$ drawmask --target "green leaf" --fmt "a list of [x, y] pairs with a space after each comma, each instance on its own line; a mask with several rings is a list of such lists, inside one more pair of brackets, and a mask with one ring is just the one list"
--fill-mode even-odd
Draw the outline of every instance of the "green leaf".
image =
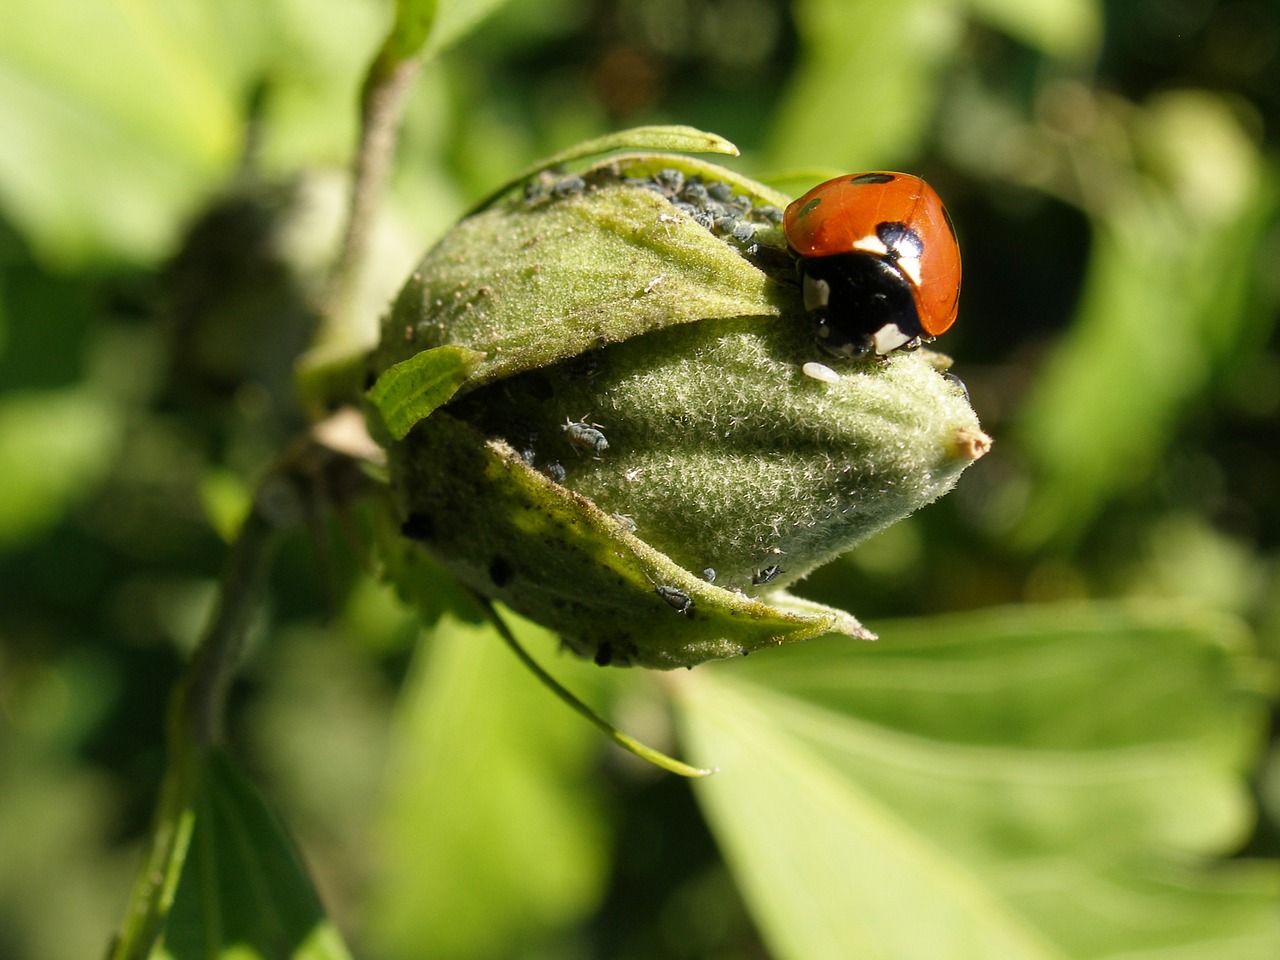
[[132, 0], [126, 3], [85, 3], [80, 0], [5, 0], [0, 46], [0, 206], [42, 260], [66, 269], [97, 260], [155, 261], [170, 254], [180, 226], [198, 204], [231, 175], [243, 149], [243, 123], [253, 87], [269, 77], [269, 101], [262, 137], [274, 171], [290, 171], [320, 161], [330, 163], [350, 146], [352, 126], [351, 92], [379, 30], [377, 5], [351, 0], [315, 5], [233, 0]]
[[1157, 609], [1100, 605], [1001, 610], [883, 626], [880, 644], [851, 646], [820, 640], [742, 661], [708, 666], [683, 679], [678, 708], [692, 757], [721, 771], [694, 786], [764, 935], [779, 958], [1042, 960], [1131, 957], [1260, 960], [1280, 955], [1280, 870], [1275, 863], [1203, 864], [1203, 858], [1232, 853], [1249, 833], [1253, 816], [1244, 775], [1255, 758], [1266, 707], [1236, 622]]
[[158, 960], [231, 960], [345, 960], [350, 956], [332, 924], [327, 920], [292, 842], [254, 787], [226, 754], [214, 750], [206, 755], [194, 801], [195, 826], [162, 943], [153, 956]]
[[[446, 617], [422, 644], [401, 703], [386, 786], [388, 799], [380, 834], [382, 878], [374, 892], [368, 931], [378, 955], [456, 960], [524, 955], [536, 944], [588, 916], [601, 896], [607, 871], [605, 825], [595, 759], [604, 742], [579, 716], [551, 700], [490, 628]], [[599, 685], [604, 675], [597, 668], [566, 658], [556, 667], [578, 690]], [[521, 629], [521, 641], [551, 655], [556, 641], [547, 633]]]
[[[549, 202], [513, 200], [464, 219], [431, 250], [411, 275], [383, 322], [380, 344], [373, 356], [374, 370], [382, 370], [422, 350], [448, 342], [487, 354], [465, 386], [465, 392], [497, 379], [665, 327], [718, 317], [765, 317], [779, 314], [778, 291], [764, 273], [735, 249], [652, 191], [620, 182]], [[760, 194], [765, 202], [774, 202], [775, 192], [710, 164], [679, 156], [644, 154], [613, 158], [608, 167], [638, 174], [652, 172], [656, 164], [678, 168], [689, 175], [734, 183], [740, 192]]]
[[0, 477], [4, 477], [4, 494], [0, 499], [0, 544], [22, 543], [42, 533], [47, 527], [59, 521], [69, 508], [89, 495], [108, 468], [120, 442], [123, 425], [119, 405], [99, 391], [83, 388], [74, 390], [12, 393], [0, 397]]
[[[421, 541], [414, 549], [425, 550], [467, 586], [559, 631], [566, 645], [602, 664], [636, 665], [668, 670], [836, 632], [849, 637], [870, 637], [855, 618], [841, 611], [815, 605], [796, 611], [705, 582], [626, 530], [625, 523], [531, 467], [507, 444], [485, 441], [482, 436], [444, 411], [422, 423], [410, 443], [395, 444], [389, 452], [393, 485], [403, 503], [404, 533]], [[389, 574], [414, 571], [399, 563]]]
[[516, 185], [544, 171], [579, 160], [612, 152], [627, 150], [717, 154], [739, 156], [739, 150], [734, 144], [719, 135], [684, 125], [654, 125], [627, 129], [584, 141], [541, 160], [512, 178], [473, 206], [468, 213], [474, 213], [485, 208]]
[[1079, 59], [1095, 54], [1102, 37], [1102, 13], [1098, 0], [1038, 0], [1034, 4], [1021, 0], [963, 0], [973, 17], [984, 20], [1034, 48], [1061, 59]]
[[[808, 0], [796, 7], [796, 26], [800, 40], [799, 66], [772, 117], [769, 166], [776, 169], [822, 165], [848, 170], [883, 169], [897, 158], [915, 155], [933, 123], [938, 100], [946, 88], [940, 77], [965, 37], [962, 12], [952, 0], [900, 0], [894, 3], [851, 3], [846, 0]], [[886, 51], [892, 51], [893, 69], [885, 69]]]
[[[234, 86], [241, 63], [214, 5], [146, 0], [126, 5], [10, 0], [0, 40], [0, 188], [0, 201], [45, 257], [71, 264], [101, 253], [152, 256], [161, 253], [178, 213], [230, 165], [240, 144]], [[244, 8], [234, 18], [241, 43], [252, 49], [262, 18]]]
[[1216, 366], [1245, 350], [1251, 358], [1267, 335], [1267, 312], [1257, 310], [1254, 297], [1255, 267], [1240, 251], [1260, 249], [1280, 203], [1280, 179], [1264, 167], [1230, 107], [1217, 98], [1201, 93], [1169, 94], [1145, 107], [1138, 129], [1169, 181], [1162, 185], [1128, 170], [1114, 169], [1110, 204], [1096, 224], [1081, 305], [1070, 329], [1035, 380], [1018, 419], [1018, 440], [1036, 477], [1016, 536], [1026, 545], [1074, 538], [1089, 529], [1089, 522], [1111, 499], [1149, 480], [1153, 465], [1177, 436], [1176, 426], [1188, 403], [1209, 385]]
[[437, 54], [460, 39], [493, 11], [504, 4], [507, 0], [397, 0], [395, 7], [395, 19], [384, 45], [384, 53], [395, 61], [403, 61], [415, 56], [431, 57]]
[[486, 354], [461, 347], [447, 345], [420, 352], [384, 371], [366, 395], [387, 430], [396, 441], [402, 439], [414, 425], [450, 399], [478, 366]]

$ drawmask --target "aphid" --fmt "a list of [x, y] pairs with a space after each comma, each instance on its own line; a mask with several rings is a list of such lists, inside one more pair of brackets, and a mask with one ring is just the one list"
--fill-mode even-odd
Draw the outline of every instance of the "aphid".
[[563, 465], [558, 461], [552, 461], [543, 468], [546, 475], [555, 482], [562, 484], [566, 477], [566, 471]]
[[729, 183], [721, 181], [716, 181], [707, 185], [707, 191], [710, 198], [719, 202], [724, 203], [732, 199], [733, 195], [733, 188]]
[[654, 590], [665, 602], [678, 612], [691, 618], [694, 605], [693, 599], [675, 587], [666, 585], [657, 585]]
[[681, 199], [698, 207], [704, 207], [709, 199], [709, 194], [707, 188], [700, 182], [696, 180], [688, 180], [679, 194]]
[[589, 451], [597, 458], [607, 450], [609, 445], [605, 436], [597, 424], [591, 424], [584, 421], [567, 421], [563, 428], [566, 438], [570, 445], [576, 448]]
[[777, 578], [781, 571], [780, 565], [776, 564], [771, 564], [753, 574], [752, 583], [757, 586], [766, 584]]
[[586, 190], [586, 182], [582, 177], [577, 175], [564, 178], [555, 183], [552, 192], [556, 198], [561, 199], [580, 194]]
[[664, 192], [673, 195], [678, 194], [684, 186], [685, 178], [682, 172], [673, 168], [664, 168], [656, 173], [655, 180]]
[[708, 567], [703, 570], [701, 575], [704, 580], [709, 583], [714, 583], [717, 574], [714, 568]]

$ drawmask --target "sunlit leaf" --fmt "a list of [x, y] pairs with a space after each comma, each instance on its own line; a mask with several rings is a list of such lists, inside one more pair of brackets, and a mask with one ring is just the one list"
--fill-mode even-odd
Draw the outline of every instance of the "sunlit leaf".
[[418, 353], [383, 372], [368, 394], [368, 399], [378, 413], [388, 432], [397, 440], [402, 439], [415, 424], [451, 398], [484, 358], [486, 354], [461, 347], [446, 345]]
[[493, 11], [504, 4], [507, 0], [397, 0], [394, 22], [385, 47], [395, 59], [403, 60], [416, 55], [431, 56], [453, 44]]
[[904, 0], [894, 3], [853, 3], [846, 0], [806, 0], [796, 6], [795, 19], [801, 45], [799, 65], [777, 107], [771, 126], [769, 166], [779, 169], [831, 166], [842, 169], [883, 169], [899, 157], [914, 154], [932, 122], [936, 103], [945, 87], [937, 79], [963, 39], [963, 17], [950, 0]]
[[1112, 497], [1148, 479], [1154, 462], [1174, 436], [1173, 426], [1189, 401], [1204, 390], [1218, 364], [1238, 350], [1253, 352], [1268, 332], [1251, 296], [1255, 268], [1238, 251], [1256, 248], [1273, 222], [1280, 192], [1280, 182], [1259, 167], [1259, 159], [1225, 103], [1203, 95], [1185, 95], [1153, 103], [1143, 118], [1146, 147], [1168, 171], [1166, 184], [1116, 173], [1111, 202], [1096, 225], [1082, 301], [1074, 323], [1036, 379], [1019, 415], [1019, 441], [1037, 479], [1017, 534], [1028, 545], [1076, 536]]
[[1062, 607], [1027, 611], [1006, 610], [882, 626], [880, 644], [855, 646], [819, 641], [696, 671], [682, 684], [680, 710], [692, 757], [721, 770], [695, 787], [754, 913], [778, 958], [846, 957], [1051, 960], [1129, 956], [1265, 960], [1280, 953], [1280, 872], [1274, 864], [1200, 864], [1200, 858], [1230, 854], [1246, 835], [1253, 817], [1243, 777], [1255, 751], [1266, 704], [1251, 691], [1258, 678], [1234, 622], [1134, 608]]
[[627, 129], [578, 143], [571, 147], [543, 159], [522, 171], [473, 206], [473, 211], [482, 209], [514, 185], [526, 180], [540, 172], [583, 159], [621, 150], [716, 154], [736, 156], [740, 153], [735, 145], [719, 135], [683, 125], [656, 125]]
[[233, 30], [226, 32], [218, 10], [208, 3], [149, 0], [128, 5], [10, 0], [0, 38], [0, 203], [46, 256], [72, 262], [97, 254], [153, 255], [167, 239], [177, 213], [231, 165], [239, 145], [236, 89], [244, 63], [230, 41], [232, 31], [241, 50], [253, 50], [264, 23], [250, 7], [235, 10]]
[[0, 207], [42, 259], [67, 267], [94, 260], [152, 262], [168, 253], [182, 223], [196, 205], [230, 178], [244, 146], [244, 122], [255, 85], [268, 78], [265, 148], [282, 167], [293, 169], [320, 158], [329, 163], [349, 146], [355, 116], [350, 93], [378, 24], [378, 7], [358, 0], [334, 0], [321, 6], [233, 0], [133, 0], [127, 3], [85, 3], [78, 0], [6, 0], [0, 53]]
[[[429, 636], [410, 678], [396, 730], [382, 831], [382, 879], [375, 894], [369, 933], [383, 955], [455, 960], [513, 955], [516, 944], [526, 949], [585, 916], [600, 898], [607, 865], [599, 788], [592, 769], [595, 752], [606, 747], [598, 732], [568, 708], [554, 700], [523, 668], [492, 629], [445, 618]], [[547, 634], [521, 631], [522, 640], [541, 651], [553, 647]], [[593, 667], [562, 659], [554, 669], [590, 678]]]
[[154, 955], [157, 960], [345, 960], [350, 956], [335, 929], [325, 916], [294, 846], [257, 791], [226, 755], [215, 751], [207, 756], [194, 800], [195, 827], [161, 946]]
[[79, 390], [13, 393], [0, 397], [0, 475], [3, 479], [4, 496], [0, 497], [0, 544], [21, 542], [41, 532], [61, 518], [66, 510], [89, 495], [110, 464], [110, 459], [118, 447], [122, 428], [121, 413], [103, 397], [85, 388]]
[[1102, 13], [1098, 0], [1037, 0], [1031, 3], [1024, 0], [962, 0], [973, 16], [985, 20], [1032, 47], [1061, 58], [1077, 58], [1094, 53], [1102, 38]]

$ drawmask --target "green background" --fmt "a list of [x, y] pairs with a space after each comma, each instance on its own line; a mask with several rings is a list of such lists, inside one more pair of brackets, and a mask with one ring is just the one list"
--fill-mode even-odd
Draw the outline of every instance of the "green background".
[[[682, 122], [725, 135], [743, 150], [734, 167], [796, 194], [833, 171], [906, 168], [924, 174], [946, 199], [960, 233], [966, 268], [960, 320], [942, 341], [996, 445], [948, 497], [811, 577], [800, 592], [852, 610], [883, 638], [872, 648], [828, 641], [660, 678], [575, 663], [531, 626], [520, 634], [547, 666], [629, 733], [722, 771], [697, 787], [634, 763], [533, 682], [489, 633], [452, 614], [424, 637], [414, 616], [371, 575], [370, 535], [358, 511], [323, 512], [285, 545], [232, 702], [230, 748], [297, 839], [325, 907], [357, 955], [387, 957], [1154, 957], [1273, 958], [1280, 950], [1280, 764], [1274, 709], [1280, 640], [1280, 232], [1277, 228], [1280, 10], [1268, 2], [1028, 0], [512, 0], [479, 24], [443, 3], [440, 22], [458, 43], [428, 63], [411, 96], [356, 336], [372, 337], [382, 308], [425, 249], [469, 204], [539, 157], [614, 128]], [[299, 424], [290, 380], [341, 220], [360, 78], [391, 22], [391, 5], [365, 0], [9, 1], [0, 41], [0, 957], [58, 960], [100, 955], [122, 914], [163, 771], [163, 704], [209, 608], [218, 570], [255, 478]], [[451, 596], [443, 585], [418, 605], [438, 610]]]

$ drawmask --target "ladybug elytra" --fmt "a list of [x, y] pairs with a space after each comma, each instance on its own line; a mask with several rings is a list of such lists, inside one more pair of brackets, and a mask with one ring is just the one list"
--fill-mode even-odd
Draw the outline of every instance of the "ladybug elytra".
[[893, 172], [871, 172], [839, 177], [818, 185], [788, 206], [783, 219], [787, 244], [798, 259], [805, 308], [817, 319], [819, 343], [830, 353], [844, 357], [880, 356], [944, 333], [956, 319], [961, 275], [960, 253], [953, 225], [937, 193], [918, 176]]

